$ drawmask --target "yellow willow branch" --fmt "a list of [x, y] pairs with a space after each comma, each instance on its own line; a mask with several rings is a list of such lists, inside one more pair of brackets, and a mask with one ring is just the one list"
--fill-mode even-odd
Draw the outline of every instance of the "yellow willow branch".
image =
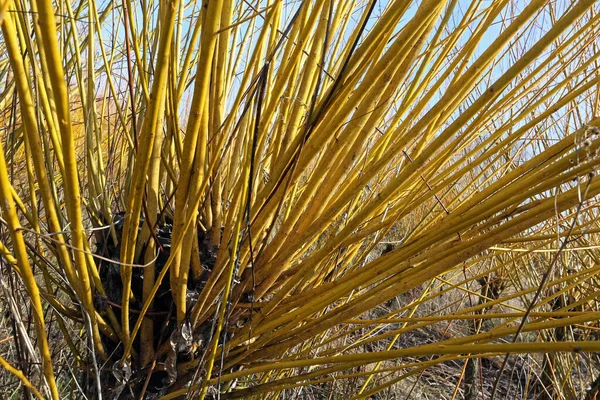
[[15, 376], [32, 394], [40, 400], [44, 399], [43, 395], [35, 388], [23, 373], [19, 370], [10, 365], [1, 355], [0, 358], [0, 365], [7, 371]]
[[[397, 273], [392, 279], [382, 282], [379, 288], [373, 289], [319, 318], [314, 319], [297, 329], [295, 321], [315, 312], [321, 302], [340, 298], [342, 292], [349, 292], [351, 287], [341, 283], [325, 294], [309, 301], [297, 309], [284, 315], [269, 318], [269, 322], [263, 323], [252, 330], [253, 336], [257, 336], [261, 331], [271, 331], [277, 327], [281, 328], [253, 343], [245, 355], [241, 355], [235, 359], [247, 358], [252, 352], [272, 341], [279, 343], [260, 349], [261, 357], [268, 357], [300, 342], [305, 338], [322, 331], [353, 316], [357, 315], [378, 304], [401, 293], [406, 289], [413, 287], [448, 270], [457, 264], [480, 252], [501, 240], [511, 236], [554, 215], [556, 206], [560, 211], [579, 203], [578, 192], [575, 188], [561, 195], [555, 204], [553, 199], [548, 199], [527, 213], [519, 216], [490, 232], [463, 243], [450, 244], [434, 250], [436, 257], [431, 258], [431, 250], [418, 257], [413, 258], [385, 271], [390, 275]], [[600, 188], [600, 183], [591, 183], [589, 195], [594, 196]], [[233, 346], [239, 344], [243, 340], [234, 338], [228, 345]], [[371, 273], [384, 276], [381, 272], [369, 269]]]
[[493, 246], [488, 249], [492, 250], [506, 252], [513, 252], [536, 253], [548, 253], [563, 252], [561, 251], [567, 252], [580, 251], [598, 249], [600, 248], [600, 245], [593, 245], [591, 246], [587, 246], [569, 247], [562, 249], [558, 248], [544, 249], [533, 249], [533, 250], [522, 248], [511, 248]]
[[[192, 111], [189, 117], [183, 146], [184, 150], [180, 165], [180, 175], [175, 197], [176, 206], [173, 225], [173, 242], [182, 236], [186, 236], [187, 231], [183, 229], [186, 220], [190, 219], [195, 224], [197, 212], [197, 207], [192, 208], [193, 197], [203, 197], [203, 185], [193, 186], [203, 181], [205, 176], [206, 146], [208, 139], [208, 106], [210, 78], [216, 44], [216, 37], [215, 33], [218, 29], [223, 0], [218, 0], [209, 2], [201, 35], [200, 55], [197, 65], [196, 81], [191, 106]], [[182, 264], [184, 269], [189, 268], [189, 258], [181, 259], [182, 250], [175, 248], [171, 250], [177, 253], [170, 271], [170, 277], [171, 289], [176, 306], [178, 324], [182, 323], [185, 318], [186, 305], [185, 280], [182, 274], [188, 271], [180, 271]], [[197, 168], [191, 168], [195, 164]], [[191, 182], [193, 177], [195, 182]]]
[[[66, 207], [71, 225], [72, 241], [75, 248], [79, 250], [84, 250], [85, 237], [83, 229], [81, 206], [81, 191], [78, 174], [77, 158], [75, 151], [74, 139], [71, 122], [71, 114], [69, 104], [69, 97], [57, 41], [58, 36], [57, 32], [53, 6], [51, 0], [37, 0], [41, 35], [41, 44], [47, 52], [48, 62], [48, 70], [56, 107], [56, 114], [62, 141], [62, 151], [64, 158], [64, 187]], [[88, 265], [85, 255], [79, 251], [75, 251], [74, 257], [78, 275], [81, 285], [81, 300], [90, 320], [94, 345], [101, 356], [105, 356], [99, 333], [92, 297], [92, 291], [88, 268], [96, 268], [96, 265]]]
[[[411, 178], [442, 145], [448, 141], [465, 122], [473, 116], [475, 112], [493, 99], [514, 77], [519, 71], [527, 65], [538, 55], [565, 29], [590, 6], [592, 2], [582, 2], [575, 7], [556, 24], [549, 32], [506, 72], [462, 114], [446, 129], [411, 163], [406, 166], [385, 188], [378, 196], [378, 201], [374, 201], [362, 208], [352, 222], [347, 225], [339, 237], [345, 237], [349, 231], [356, 229], [358, 224], [362, 223], [375, 208], [403, 188]], [[372, 164], [362, 177], [354, 181], [346, 191], [319, 219], [315, 221], [310, 229], [297, 235], [290, 235], [284, 248], [293, 249], [306, 241], [335, 217], [343, 209], [342, 205], [346, 203], [350, 194], [364, 187], [378, 170], [389, 161], [388, 157], [397, 154], [405, 143], [402, 139], [389, 152], [385, 157]], [[426, 124], [430, 122], [433, 115], [439, 112], [445, 102], [440, 101], [410, 131], [419, 132]], [[271, 261], [276, 265], [284, 264], [290, 253], [281, 252]], [[527, 20], [526, 14], [522, 14], [511, 25], [511, 30], [517, 28]], [[501, 44], [509, 39], [512, 31], [506, 30], [497, 41]], [[535, 2], [528, 6], [534, 10], [542, 6], [542, 2]], [[466, 72], [464, 79], [457, 81], [463, 84], [471, 79], [470, 73]], [[455, 95], [448, 91], [444, 97], [450, 101]], [[339, 243], [332, 241], [330, 247], [335, 248]], [[476, 64], [470, 68], [476, 71], [480, 65]], [[486, 51], [495, 54], [499, 50], [495, 49]]]
[[0, 4], [0, 27], [3, 23], [3, 22], [5, 15], [8, 10], [11, 0], [3, 0]]
[[[157, 65], [150, 98], [140, 134], [139, 146], [137, 151], [132, 180], [132, 188], [128, 196], [127, 207], [128, 213], [125, 218], [123, 232], [121, 254], [121, 261], [126, 264], [133, 264], [139, 223], [146, 182], [146, 176], [149, 167], [156, 135], [162, 134], [162, 127], [158, 124], [165, 109], [166, 84], [168, 76], [168, 68], [174, 30], [176, 11], [178, 7], [179, 0], [172, 0], [162, 4], [164, 8], [164, 23], [160, 38], [159, 51], [160, 58], [156, 61]], [[123, 286], [121, 317], [124, 343], [126, 347], [130, 346], [129, 305], [132, 294], [131, 290], [132, 272], [131, 267], [125, 266], [121, 268]], [[125, 361], [127, 354], [125, 354], [122, 361]]]
[[[433, 355], [451, 355], [474, 354], [503, 353], [511, 353], [515, 354], [524, 353], [540, 353], [571, 352], [575, 353], [600, 351], [600, 342], [538, 342], [532, 343], [484, 344], [470, 344], [466, 346], [457, 346], [436, 344], [412, 348], [381, 352], [365, 353], [333, 357], [318, 358], [303, 360], [281, 362], [245, 369], [235, 373], [227, 374], [211, 379], [210, 383], [215, 384], [219, 378], [223, 383], [238, 378], [269, 371], [305, 367], [335, 363], [347, 363], [358, 362], [362, 365], [405, 357], [411, 357]], [[186, 393], [191, 388], [185, 388], [161, 397], [161, 400], [174, 399]]]
[[13, 199], [10, 195], [11, 191], [11, 187], [8, 175], [3, 146], [0, 140], [0, 193], [4, 194], [0, 197], [0, 205], [9, 226], [9, 231], [18, 266], [18, 272], [20, 273], [32, 304], [32, 311], [35, 322], [38, 346], [42, 360], [42, 368], [53, 399], [59, 399], [58, 389], [54, 377], [51, 356], [45, 329], [44, 312], [37, 283], [29, 262], [25, 243], [16, 212]]
[[[498, 305], [505, 305], [511, 300], [521, 298], [536, 291], [538, 287], [533, 287], [488, 302], [464, 309], [462, 309], [452, 316], [457, 317], [462, 317], [469, 313], [477, 313], [489, 306]], [[600, 268], [600, 266], [596, 266], [585, 271], [550, 282], [547, 287], [557, 287], [562, 284], [567, 284], [565, 290], [573, 288], [594, 276]], [[398, 329], [394, 329], [382, 334], [373, 336], [360, 342], [360, 344], [372, 343], [386, 338], [392, 335], [401, 334], [430, 325], [434, 322], [418, 322], [407, 328]], [[336, 341], [339, 337], [334, 336], [320, 344], [320, 347]], [[320, 354], [324, 355], [337, 354], [341, 349], [335, 348]], [[551, 302], [553, 298], [560, 295], [558, 293], [541, 302], [539, 306]], [[351, 329], [342, 336], [350, 335], [362, 327], [360, 324], [359, 326]], [[394, 312], [393, 314], [404, 312], [408, 309], [410, 304]], [[357, 346], [354, 344], [343, 348], [344, 352], [350, 350]], [[432, 296], [424, 300], [430, 301], [434, 296]], [[501, 335], [509, 334], [510, 332], [504, 331]], [[471, 280], [458, 283], [463, 285]], [[446, 293], [449, 289], [447, 289], [441, 293]], [[582, 278], [579, 282], [576, 278]], [[539, 319], [545, 319], [541, 315]], [[585, 315], [585, 313], [581, 313], [578, 315]], [[387, 316], [381, 319], [387, 318]]]
[[[48, 223], [52, 232], [59, 233], [61, 229], [51, 189], [48, 183], [48, 178], [38, 133], [38, 124], [35, 112], [35, 108], [29, 85], [29, 78], [24, 67], [15, 36], [15, 26], [9, 17], [2, 26], [2, 31], [14, 74], [20, 101], [24, 130], [31, 144], [31, 153], [36, 175], [44, 203]], [[81, 284], [77, 278], [70, 259], [70, 255], [62, 245], [64, 237], [61, 233], [55, 236], [59, 245], [56, 247], [69, 281], [77, 293], [82, 294]]]
[[[483, 319], [506, 318], [517, 318], [522, 317], [526, 314], [523, 312], [508, 312], [506, 313], [492, 313], [480, 314], [458, 315], [431, 316], [419, 317], [386, 318], [373, 320], [372, 319], [358, 320], [348, 320], [344, 324], [355, 325], [390, 324], [412, 322], [435, 322], [453, 320], [472, 320]], [[567, 311], [561, 312], [558, 311], [554, 312], [530, 312], [528, 316], [542, 318], [557, 318], [583, 315], [584, 311]]]

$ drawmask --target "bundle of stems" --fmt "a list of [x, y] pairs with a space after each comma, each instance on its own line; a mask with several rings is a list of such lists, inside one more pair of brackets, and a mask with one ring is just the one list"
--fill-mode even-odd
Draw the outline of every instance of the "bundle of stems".
[[[3, 129], [0, 138], [0, 254], [3, 276], [21, 278], [13, 294], [27, 300], [10, 309], [13, 316], [28, 312], [34, 322], [12, 338], [35, 337], [43, 379], [30, 368], [26, 374], [5, 353], [0, 362], [32, 396], [59, 398], [73, 377], [60, 367], [58, 346], [72, 356], [69, 362], [88, 372], [99, 394], [109, 384], [123, 396], [142, 398], [155, 389], [167, 399], [186, 395], [201, 398], [216, 390], [222, 398], [272, 398], [321, 386], [335, 392], [335, 382], [343, 382], [346, 398], [367, 398], [450, 360], [465, 364], [455, 383], [454, 395], [469, 378], [469, 359], [519, 353], [534, 359], [543, 389], [578, 397], [594, 378], [595, 364], [585, 355], [600, 351], [597, 296], [600, 240], [598, 208], [600, 149], [598, 42], [600, 11], [594, 0], [510, 2], [506, 0], [483, 1], [317, 0], [188, 0], [141, 1], [1, 0], [0, 82]], [[399, 345], [416, 330], [445, 330], [429, 344]], [[118, 290], [105, 278], [110, 265], [118, 267]], [[149, 383], [157, 373], [167, 376], [159, 391]], [[169, 306], [164, 310], [157, 306], [167, 287]]]

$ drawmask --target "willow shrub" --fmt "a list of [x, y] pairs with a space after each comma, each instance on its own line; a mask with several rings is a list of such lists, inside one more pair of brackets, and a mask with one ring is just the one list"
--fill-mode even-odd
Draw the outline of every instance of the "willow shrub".
[[[469, 359], [521, 353], [537, 364], [528, 385], [536, 388], [535, 375], [544, 375], [542, 390], [580, 395], [595, 373], [587, 354], [600, 350], [597, 334], [598, 210], [599, 106], [598, 41], [600, 14], [595, 0], [548, 2], [425, 0], [419, 2], [366, 0], [246, 1], [24, 1], [0, 1], [2, 36], [1, 79], [3, 123], [0, 157], [1, 227], [0, 246], [4, 276], [20, 280], [2, 293], [14, 322], [27, 312], [32, 324], [15, 330], [12, 342], [31, 343], [28, 359], [40, 364], [11, 364], [14, 353], [6, 351], [0, 362], [32, 396], [57, 398], [72, 389], [112, 397], [176, 396], [275, 397], [303, 386], [335, 389], [332, 382], [343, 382], [344, 396], [363, 399], [452, 359], [466, 367], [457, 379], [471, 385]], [[440, 335], [428, 344], [398, 345], [413, 332], [433, 326], [460, 326], [453, 335]], [[64, 364], [84, 373], [71, 374]]]

